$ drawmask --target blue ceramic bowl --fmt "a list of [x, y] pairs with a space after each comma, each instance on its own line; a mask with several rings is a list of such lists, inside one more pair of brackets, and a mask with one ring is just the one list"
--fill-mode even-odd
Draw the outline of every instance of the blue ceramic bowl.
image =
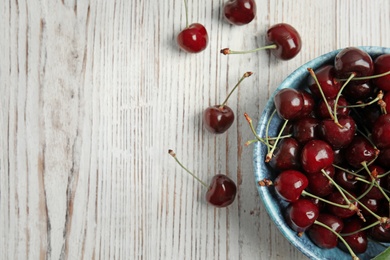
[[[264, 161], [267, 150], [264, 144], [257, 142], [254, 149], [254, 172], [256, 184], [258, 188], [258, 192], [269, 215], [279, 230], [288, 240], [292, 244], [304, 254], [311, 259], [322, 260], [328, 259], [347, 260], [351, 259], [351, 255], [337, 248], [329, 249], [322, 249], [316, 246], [305, 234], [301, 237], [298, 237], [296, 232], [290, 229], [285, 220], [283, 214], [288, 204], [279, 198], [272, 187], [260, 187], [257, 182], [266, 178], [273, 180], [275, 178], [275, 174], [269, 166]], [[315, 70], [326, 64], [333, 64], [335, 56], [340, 50], [336, 50], [318, 57], [300, 67], [287, 77], [270, 97], [262, 114], [256, 130], [259, 136], [266, 136], [266, 131], [267, 123], [272, 113], [275, 109], [273, 98], [278, 91], [284, 88], [293, 88], [297, 89], [306, 86], [306, 82], [310, 75], [306, 68], [311, 68]], [[370, 259], [377, 255], [389, 246], [388, 244], [381, 244], [370, 240], [367, 251], [363, 254], [358, 255], [361, 260], [366, 259]], [[385, 53], [390, 53], [390, 48], [378, 47], [358, 47], [367, 52], [374, 58]], [[272, 118], [269, 128], [269, 136], [277, 136], [277, 130], [283, 121], [277, 115]]]

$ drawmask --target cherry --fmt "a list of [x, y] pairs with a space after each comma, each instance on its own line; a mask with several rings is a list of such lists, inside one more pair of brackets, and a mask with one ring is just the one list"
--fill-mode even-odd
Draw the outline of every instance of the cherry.
[[390, 148], [390, 114], [386, 114], [379, 116], [374, 125], [372, 131], [372, 138], [374, 142], [379, 149], [383, 149]]
[[[308, 183], [309, 181], [308, 185], [307, 190], [311, 193], [317, 196], [324, 197], [328, 195], [333, 192], [334, 188], [334, 187], [333, 183], [329, 181], [328, 177], [324, 176], [322, 172], [315, 172], [317, 173], [312, 173], [307, 175]], [[335, 170], [333, 166], [332, 165], [327, 167], [324, 170], [327, 175], [331, 178], [333, 178], [335, 174]]]
[[[321, 100], [318, 102], [316, 112], [319, 118], [324, 118], [322, 119], [329, 118], [333, 118], [333, 115], [329, 113], [333, 111], [331, 109], [334, 107], [335, 101], [336, 103], [335, 99], [327, 99], [327, 101]], [[349, 115], [350, 111], [351, 110], [347, 107], [348, 103], [346, 99], [342, 96], [338, 99], [337, 105], [338, 105], [337, 111], [337, 115], [342, 116], [340, 115], [345, 115], [345, 116]]]
[[315, 118], [311, 117], [305, 117], [298, 119], [293, 126], [293, 135], [296, 140], [300, 143], [303, 144], [318, 137], [318, 132], [317, 127], [319, 123], [319, 120]]
[[232, 24], [237, 25], [244, 25], [249, 23], [255, 18], [257, 9], [256, 6], [256, 2], [253, 0], [230, 0], [224, 4], [224, 15], [227, 20]]
[[374, 65], [372, 59], [370, 55], [364, 51], [355, 47], [347, 47], [340, 51], [335, 57], [334, 64], [337, 76], [341, 78], [349, 78], [352, 74], [356, 77], [371, 76], [374, 72]]
[[390, 242], [390, 228], [388, 225], [384, 224], [380, 224], [371, 228], [368, 232], [369, 236], [375, 240], [379, 242]]
[[282, 139], [279, 143], [275, 153], [274, 154], [274, 155], [269, 162], [270, 166], [276, 170], [280, 171], [292, 169], [298, 170], [300, 166], [300, 160], [299, 156], [300, 150], [299, 144], [297, 140], [291, 137], [290, 137]]
[[289, 202], [297, 201], [300, 197], [303, 191], [308, 185], [308, 180], [306, 176], [302, 173], [298, 171], [294, 170], [287, 170], [280, 173], [276, 178], [274, 182], [275, 190], [280, 197]]
[[303, 232], [313, 224], [317, 218], [319, 214], [319, 210], [316, 204], [310, 200], [306, 199], [298, 199], [298, 200], [289, 204], [286, 210], [285, 214], [286, 221], [290, 228], [297, 232]]
[[337, 246], [338, 242], [338, 237], [331, 231], [323, 226], [317, 225], [315, 223], [320, 222], [327, 226], [335, 232], [340, 233], [344, 226], [343, 220], [333, 215], [326, 213], [320, 213], [316, 221], [309, 229], [308, 227], [307, 233], [310, 238], [318, 247], [323, 248], [333, 248]]
[[188, 13], [187, 0], [184, 0], [185, 5], [186, 21], [186, 28], [179, 33], [177, 37], [177, 42], [180, 48], [185, 51], [191, 53], [198, 53], [202, 51], [207, 47], [209, 39], [208, 34], [206, 28], [202, 24], [198, 23], [194, 23], [189, 25], [188, 20]]
[[[368, 240], [367, 235], [365, 231], [358, 231], [362, 228], [363, 224], [361, 220], [357, 218], [350, 218], [352, 219], [348, 219], [344, 220], [344, 226], [342, 230], [342, 234], [346, 234], [351, 233], [350, 235], [342, 235], [345, 241], [356, 254], [360, 254], [365, 252], [367, 250], [368, 244]], [[345, 244], [339, 242], [338, 247], [344, 251], [348, 252], [347, 248], [346, 248]]]
[[276, 109], [276, 110], [280, 117], [281, 117], [287, 120], [295, 119], [301, 115], [301, 110], [303, 109], [304, 103], [303, 97], [302, 93], [296, 90], [297, 89], [288, 88], [284, 88], [286, 89], [281, 89], [274, 97], [274, 102]]
[[386, 168], [390, 168], [390, 148], [386, 149], [382, 149], [379, 154], [377, 160], [378, 164]]
[[365, 82], [357, 81], [355, 82], [351, 82], [347, 84], [343, 91], [343, 95], [348, 98], [348, 100], [356, 102], [357, 101], [359, 101], [367, 99], [372, 93], [374, 88], [370, 82]]
[[325, 119], [321, 121], [318, 127], [320, 133], [323, 139], [329, 143], [334, 149], [338, 149], [343, 148], [349, 145], [355, 135], [356, 130], [356, 126], [355, 122], [352, 117], [348, 116], [339, 116], [338, 120], [339, 124], [337, 124], [331, 119]]
[[[319, 84], [325, 97], [325, 98], [330, 99], [335, 98], [340, 90], [341, 86], [340, 82], [336, 79], [335, 74], [335, 70], [333, 65], [325, 65], [314, 72], [317, 78]], [[320, 92], [318, 85], [313, 77], [309, 77], [308, 83], [309, 87], [310, 90], [313, 95], [314, 96], [318, 98], [322, 98], [322, 94]]]
[[[390, 71], [390, 54], [382, 54], [376, 58], [374, 62], [375, 74], [379, 74], [384, 73], [388, 71]], [[390, 91], [390, 75], [385, 75], [387, 76], [380, 77], [373, 80], [374, 84], [381, 89], [385, 91]]]
[[362, 166], [362, 163], [366, 163], [371, 161], [372, 160], [377, 156], [378, 152], [378, 150], [374, 148], [372, 144], [364, 137], [360, 135], [356, 135], [353, 139], [348, 147], [345, 151], [345, 157], [347, 161], [352, 167], [359, 168]]
[[302, 95], [303, 101], [303, 106], [301, 111], [299, 117], [311, 116], [313, 113], [314, 105], [315, 105], [313, 97], [309, 92], [305, 91], [300, 91]]
[[320, 140], [312, 140], [307, 142], [302, 149], [301, 156], [301, 161], [302, 167], [306, 173], [313, 173], [318, 172], [332, 164], [334, 159], [334, 153], [330, 145], [324, 141]]
[[300, 52], [302, 44], [300, 35], [295, 28], [288, 24], [284, 23], [279, 23], [269, 28], [267, 32], [267, 42], [269, 42], [269, 45], [251, 50], [245, 51], [234, 51], [227, 48], [222, 49], [221, 53], [225, 55], [230, 54], [240, 54], [251, 53], [266, 49], [270, 49], [273, 55], [277, 58], [284, 60], [288, 60], [293, 58]]
[[235, 118], [234, 113], [231, 108], [226, 105], [228, 100], [231, 95], [243, 80], [247, 77], [251, 76], [254, 73], [250, 72], [246, 72], [241, 78], [236, 85], [231, 91], [225, 100], [221, 105], [217, 105], [209, 107], [204, 111], [203, 116], [203, 122], [205, 127], [209, 132], [219, 134], [223, 133], [228, 130], [233, 123]]
[[[361, 188], [361, 193], [365, 193], [365, 197], [378, 200], [384, 198], [384, 193], [383, 195], [382, 190], [375, 186], [371, 187], [371, 178], [370, 176], [367, 176], [367, 181], [369, 181], [370, 183], [362, 183]], [[382, 167], [372, 164], [368, 166], [368, 170], [370, 171], [372, 176], [376, 179], [376, 183], [382, 187], [386, 187], [386, 179], [384, 178], [376, 178], [376, 175], [377, 176], [385, 173], [385, 171]]]
[[[364, 197], [360, 199], [360, 202], [372, 212], [375, 213], [377, 213], [379, 209], [379, 200], [371, 198], [369, 198], [366, 196], [364, 196]], [[370, 213], [363, 207], [360, 209], [362, 210], [362, 214], [366, 216], [369, 216]]]
[[338, 190], [333, 192], [326, 198], [330, 201], [337, 204], [344, 205], [348, 205], [350, 206], [346, 208], [335, 205], [329, 204], [327, 205], [328, 211], [332, 214], [341, 218], [348, 218], [352, 216], [357, 213], [358, 209], [358, 202], [355, 201], [353, 202], [350, 200], [354, 200], [355, 196], [354, 194], [350, 192], [350, 193], [353, 197], [346, 195], [346, 196], [349, 200], [350, 201], [346, 201], [344, 197]]
[[385, 93], [383, 97], [384, 107], [384, 109], [385, 113], [390, 114], [390, 91], [389, 91]]
[[350, 173], [346, 171], [341, 169], [337, 169], [335, 172], [334, 180], [343, 188], [349, 191], [355, 191], [358, 187], [358, 181], [355, 176]]
[[222, 174], [218, 174], [213, 177], [209, 186], [201, 180], [191, 172], [177, 159], [176, 155], [173, 150], [169, 150], [168, 152], [182, 168], [190, 174], [194, 178], [206, 188], [207, 188], [206, 196], [206, 200], [212, 205], [216, 207], [224, 207], [228, 206], [233, 203], [235, 199], [237, 191], [236, 183], [231, 179], [227, 176]]

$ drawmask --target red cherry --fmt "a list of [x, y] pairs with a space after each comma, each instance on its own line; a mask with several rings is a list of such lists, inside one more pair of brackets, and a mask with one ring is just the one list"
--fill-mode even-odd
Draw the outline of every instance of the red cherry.
[[246, 51], [235, 51], [228, 48], [223, 48], [220, 52], [225, 55], [232, 54], [243, 54], [256, 52], [260, 50], [269, 49], [273, 54], [276, 57], [283, 60], [288, 60], [294, 57], [300, 52], [302, 44], [300, 35], [295, 28], [288, 24], [282, 23], [273, 26], [268, 29], [267, 34], [267, 40], [269, 43], [269, 45], [254, 49]]
[[329, 144], [321, 140], [312, 140], [306, 143], [302, 149], [301, 156], [301, 161], [302, 167], [306, 173], [313, 173], [318, 172], [327, 167], [333, 164], [334, 156], [334, 152]]
[[[348, 218], [356, 214], [358, 209], [358, 202], [355, 201], [350, 203], [353, 205], [349, 208], [345, 208], [338, 206], [330, 204], [327, 205], [328, 209], [328, 211], [332, 214], [341, 218]], [[349, 204], [341, 194], [338, 190], [333, 192], [326, 198], [330, 201], [337, 204], [344, 205], [349, 205]], [[355, 196], [353, 193], [350, 193], [353, 197], [346, 195], [346, 196], [350, 201], [354, 200]]]
[[376, 121], [373, 127], [372, 132], [372, 138], [374, 142], [379, 149], [385, 149], [390, 148], [390, 114], [384, 114], [379, 117]]
[[[354, 234], [348, 235], [343, 235], [343, 237], [346, 243], [350, 246], [354, 253], [359, 254], [363, 253], [367, 250], [368, 244], [368, 240], [367, 235], [365, 231], [357, 231], [361, 229], [363, 225], [361, 220], [357, 218], [351, 218], [353, 219], [348, 219], [344, 221], [344, 226], [341, 232], [344, 234], [352, 233]], [[339, 242], [339, 248], [340, 248], [346, 252], [349, 252], [346, 247], [343, 243]]]
[[356, 135], [353, 139], [349, 146], [346, 148], [345, 153], [345, 157], [348, 163], [353, 167], [358, 168], [362, 167], [362, 163], [366, 163], [376, 158], [377, 152], [378, 152], [368, 140], [364, 137], [360, 135]]
[[284, 60], [288, 60], [293, 58], [300, 52], [302, 44], [301, 42], [301, 38], [299, 34], [294, 27], [288, 24], [284, 23], [280, 23], [275, 25], [268, 29], [267, 34], [267, 39], [269, 43], [276, 45], [276, 48], [271, 50], [274, 56], [280, 59]]
[[371, 228], [368, 233], [370, 237], [379, 242], [390, 242], [390, 228], [388, 225], [384, 224], [379, 224], [381, 225], [377, 225]]
[[[377, 57], [374, 62], [375, 74], [381, 74], [390, 71], [390, 54], [384, 54]], [[387, 75], [382, 77], [374, 79], [373, 81], [376, 86], [385, 91], [390, 91], [390, 75]]]
[[212, 178], [211, 183], [207, 191], [206, 196], [206, 200], [211, 204], [217, 207], [224, 207], [228, 206], [234, 202], [236, 194], [236, 189], [237, 191], [236, 185], [233, 180], [231, 180], [228, 176], [220, 174], [217, 174]]
[[244, 25], [249, 23], [255, 18], [257, 9], [256, 6], [256, 2], [253, 0], [229, 0], [224, 6], [224, 15], [227, 20], [232, 24], [237, 25]]
[[277, 113], [283, 118], [287, 120], [295, 119], [301, 115], [301, 111], [303, 108], [304, 102], [303, 97], [301, 93], [295, 89], [289, 88], [284, 88], [286, 89], [281, 89], [274, 97], [274, 102], [276, 109]]
[[355, 47], [347, 47], [340, 51], [335, 57], [334, 64], [337, 76], [341, 78], [347, 78], [351, 76], [351, 74], [355, 74], [356, 77], [370, 76], [373, 75], [374, 69], [374, 65], [372, 59], [370, 55], [364, 51]]
[[198, 53], [202, 51], [207, 47], [208, 43], [208, 34], [206, 29], [202, 24], [198, 23], [193, 23], [180, 32], [178, 36], [177, 37], [177, 42], [180, 48], [187, 52], [192, 53]]
[[[315, 172], [317, 173], [312, 173], [307, 175], [307, 178], [309, 183], [307, 189], [309, 192], [317, 196], [324, 197], [330, 194], [334, 190], [334, 186], [332, 182], [325, 176], [323, 172]], [[334, 177], [335, 171], [334, 167], [331, 165], [324, 169], [325, 173], [331, 178], [333, 178]]]
[[237, 191], [237, 187], [233, 180], [232, 180], [227, 176], [222, 174], [218, 174], [213, 177], [209, 186], [201, 180], [190, 171], [177, 159], [176, 155], [173, 150], [169, 150], [168, 152], [182, 168], [194, 178], [207, 189], [206, 196], [206, 200], [212, 205], [216, 207], [224, 207], [228, 206], [233, 203], [235, 199]]
[[[323, 248], [333, 248], [337, 246], [338, 242], [338, 237], [333, 232], [326, 228], [319, 225], [313, 224], [307, 231], [310, 238], [318, 247]], [[320, 222], [325, 225], [332, 229], [335, 233], [340, 233], [344, 226], [342, 219], [330, 214], [324, 213], [320, 213], [315, 223]]]
[[[335, 99], [327, 99], [327, 100], [326, 104], [325, 101], [321, 99], [318, 103], [317, 105], [316, 114], [317, 114], [319, 118], [324, 118], [322, 119], [328, 118], [332, 118], [330, 113], [328, 107], [330, 107], [330, 110], [333, 111], [333, 108], [336, 101]], [[347, 107], [348, 103], [346, 99], [342, 96], [341, 96], [338, 101], [338, 106], [337, 111], [336, 111], [338, 116], [345, 115], [345, 116], [349, 115], [350, 111], [351, 110]]]
[[[314, 72], [320, 85], [325, 98], [330, 99], [335, 98], [340, 90], [341, 86], [340, 82], [335, 78], [335, 71], [334, 66], [330, 65], [325, 65]], [[318, 98], [322, 98], [319, 88], [316, 82], [313, 77], [309, 77], [308, 83], [310, 91], [312, 92], [313, 96], [317, 97]]]
[[325, 119], [321, 121], [318, 127], [321, 134], [322, 138], [330, 144], [334, 149], [338, 149], [343, 148], [349, 145], [355, 135], [356, 130], [356, 126], [355, 122], [352, 117], [346, 116], [339, 116], [338, 118], [339, 126], [331, 119]]
[[303, 232], [313, 224], [317, 218], [319, 214], [319, 210], [316, 204], [310, 200], [306, 199], [298, 199], [297, 201], [290, 203], [286, 210], [286, 221], [290, 228], [297, 232]]
[[203, 120], [205, 128], [212, 133], [214, 133], [218, 134], [223, 133], [230, 128], [230, 127], [233, 123], [235, 118], [234, 113], [231, 108], [226, 105], [225, 106], [215, 105], [216, 106], [209, 107], [204, 111], [203, 116]]
[[289, 202], [297, 201], [300, 197], [303, 191], [308, 185], [308, 180], [306, 176], [302, 173], [298, 171], [294, 170], [287, 170], [280, 173], [276, 178], [274, 182], [275, 189], [279, 196], [285, 200]]
[[293, 135], [299, 143], [304, 144], [309, 141], [317, 138], [318, 136], [318, 128], [319, 120], [315, 118], [311, 117], [304, 117], [299, 119], [294, 123], [293, 128]]
[[290, 138], [285, 138], [280, 141], [278, 145], [278, 147], [274, 155], [269, 162], [271, 167], [278, 171], [280, 171], [292, 169], [299, 169], [300, 165], [300, 160], [299, 156], [300, 150], [299, 144], [296, 139], [289, 137]]
[[234, 113], [231, 108], [226, 105], [228, 100], [231, 95], [243, 80], [247, 77], [251, 76], [254, 73], [250, 72], [246, 72], [241, 78], [235, 86], [228, 95], [224, 102], [220, 105], [211, 106], [206, 109], [203, 114], [203, 122], [206, 129], [212, 133], [220, 134], [228, 130], [233, 123], [235, 118]]

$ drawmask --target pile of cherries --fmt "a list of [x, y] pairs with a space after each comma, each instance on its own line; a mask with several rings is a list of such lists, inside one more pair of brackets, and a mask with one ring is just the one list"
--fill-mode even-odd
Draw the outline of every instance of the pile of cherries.
[[256, 138], [247, 144], [259, 141], [263, 142], [268, 150], [265, 160], [276, 174], [274, 179], [264, 179], [259, 182], [260, 186], [273, 187], [278, 195], [288, 203], [285, 213], [286, 223], [300, 235], [305, 232], [316, 245], [322, 248], [331, 248], [338, 247], [350, 253], [353, 259], [358, 259], [357, 255], [366, 251], [369, 239], [385, 243], [390, 242], [390, 77], [390, 54], [383, 54], [375, 58], [359, 48], [348, 47], [339, 52], [332, 63], [323, 66], [314, 71], [309, 68], [308, 84], [300, 89], [286, 88], [279, 91], [274, 97], [275, 111], [271, 118], [277, 115], [284, 120], [276, 137], [261, 137], [256, 134], [250, 118], [246, 115], [247, 119]]

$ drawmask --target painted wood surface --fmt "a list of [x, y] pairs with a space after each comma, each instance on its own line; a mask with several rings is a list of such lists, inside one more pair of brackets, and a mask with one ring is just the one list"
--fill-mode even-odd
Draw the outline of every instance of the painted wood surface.
[[[179, 50], [175, 41], [176, 36], [185, 25], [184, 1], [70, 0], [2, 0], [0, 5], [0, 254], [0, 259], [306, 259], [303, 255], [289, 244], [271, 222], [258, 196], [253, 176], [252, 149], [243, 144], [253, 137], [242, 113], [247, 112], [256, 122], [269, 96], [288, 74], [307, 61], [337, 48], [365, 45], [390, 46], [390, 2], [385, 0], [274, 1], [257, 0], [257, 18], [247, 26], [232, 26], [222, 19], [223, 1], [189, 1], [189, 21], [204, 23], [210, 35], [209, 47], [199, 55], [187, 54]], [[299, 30], [304, 44], [301, 53], [291, 61], [277, 61], [267, 50], [256, 54], [224, 56], [219, 53], [220, 48], [247, 49], [264, 45], [267, 28], [278, 22], [288, 22]], [[228, 209], [215, 209], [204, 202], [204, 188], [177, 166], [167, 152], [173, 148], [180, 160], [207, 182], [216, 173], [226, 173], [238, 183], [238, 198]], [[229, 105], [236, 113], [236, 121], [227, 133], [216, 136], [205, 131], [202, 125], [202, 111], [208, 106], [220, 103], [245, 71], [253, 71], [255, 75], [245, 80], [229, 101]]]

